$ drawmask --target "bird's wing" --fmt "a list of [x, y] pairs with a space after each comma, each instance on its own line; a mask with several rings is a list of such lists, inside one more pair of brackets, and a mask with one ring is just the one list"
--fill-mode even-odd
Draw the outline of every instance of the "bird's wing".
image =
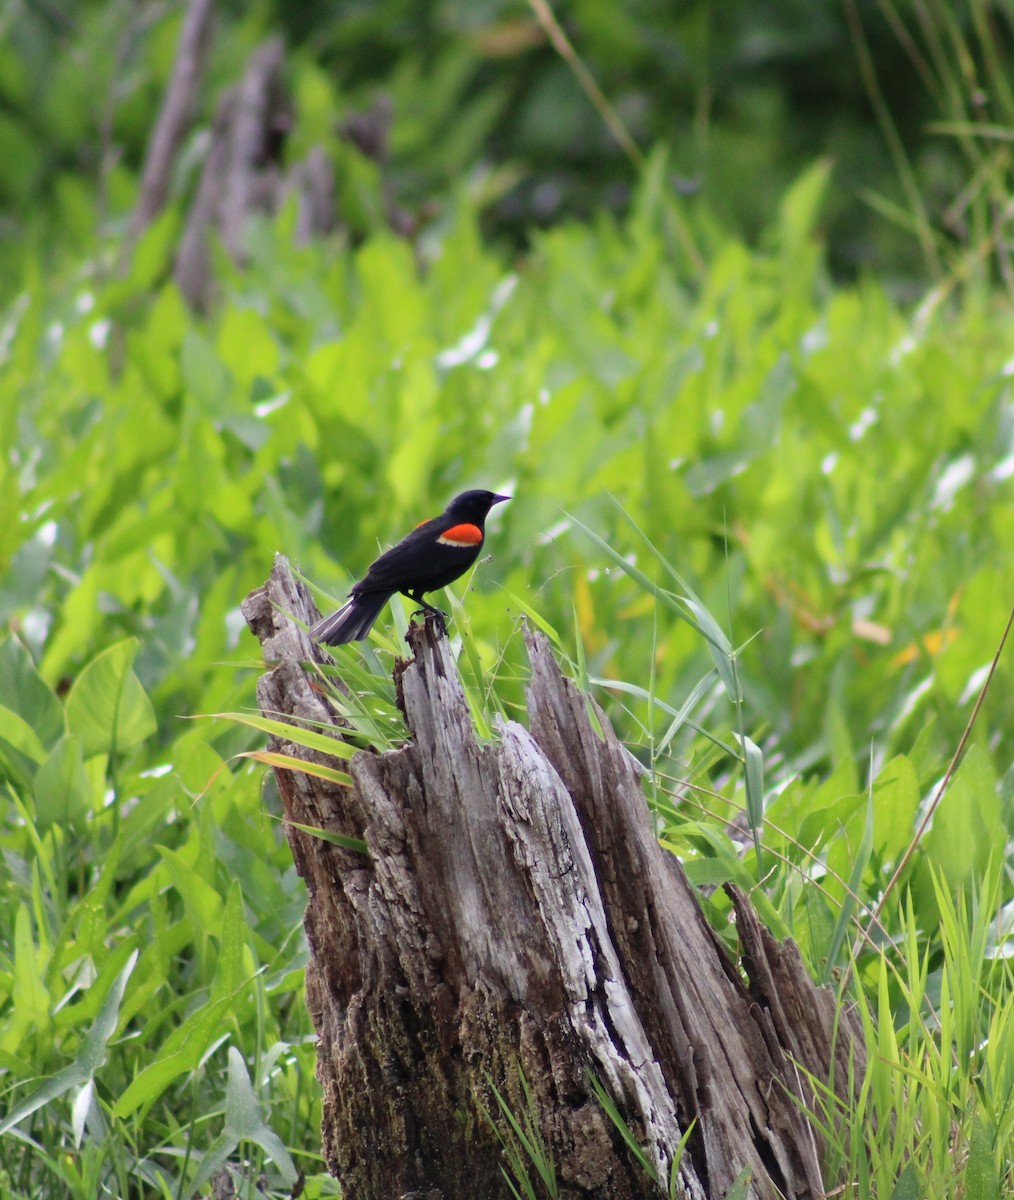
[[420, 558], [426, 547], [432, 546], [442, 525], [442, 518], [435, 518], [420, 525], [393, 547], [376, 559], [363, 579], [352, 590], [356, 592], [383, 590], [399, 590], [407, 572], [418, 573], [421, 565], [425, 568], [425, 559]]

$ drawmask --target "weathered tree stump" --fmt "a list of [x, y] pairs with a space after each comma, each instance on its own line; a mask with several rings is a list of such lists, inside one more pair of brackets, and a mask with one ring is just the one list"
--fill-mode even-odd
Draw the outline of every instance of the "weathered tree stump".
[[[318, 1075], [324, 1091], [323, 1145], [329, 1167], [354, 1200], [389, 1200], [409, 1196], [466, 1200], [507, 1195], [502, 1145], [490, 1122], [509, 1130], [491, 1083], [523, 1122], [529, 1112], [520, 1072], [529, 1084], [536, 1124], [550, 1152], [561, 1197], [648, 1197], [667, 1189], [672, 1159], [684, 1131], [697, 1119], [676, 1174], [675, 1195], [712, 1200], [724, 1196], [747, 1169], [749, 1197], [823, 1197], [819, 1140], [802, 1113], [811, 1101], [806, 1071], [844, 1091], [863, 1066], [862, 1036], [828, 991], [812, 985], [794, 945], [776, 943], [762, 928], [744, 895], [733, 889], [743, 961], [736, 965], [708, 925], [679, 862], [659, 847], [651, 827], [637, 766], [592, 701], [561, 675], [544, 638], [530, 633], [529, 728], [505, 721], [494, 744], [479, 744], [447, 640], [428, 624], [409, 629], [413, 660], [400, 666], [400, 692], [411, 741], [395, 752], [360, 752], [351, 761], [352, 788], [338, 787], [301, 773], [277, 772], [287, 818], [367, 841], [369, 855], [348, 851], [289, 826], [287, 835], [310, 896], [305, 921], [311, 951], [306, 994], [319, 1036]], [[302, 666], [322, 654], [292, 617], [310, 625], [317, 611], [280, 557], [266, 586], [248, 596], [243, 609], [272, 669], [258, 683], [263, 711], [342, 728]], [[592, 1090], [590, 1075], [605, 1088], [639, 1142], [661, 1185], [636, 1161]], [[312, 759], [314, 753], [286, 743], [284, 751]]]
[[[202, 140], [202, 164], [196, 189], [183, 203], [182, 229], [174, 258], [173, 275], [184, 297], [193, 309], [208, 309], [217, 292], [212, 244], [219, 240], [235, 266], [247, 262], [248, 231], [254, 217], [276, 214], [292, 195], [298, 204], [294, 240], [301, 246], [341, 225], [335, 163], [322, 145], [312, 146], [303, 158], [292, 161], [282, 150], [296, 116], [295, 101], [284, 84], [286, 46], [276, 35], [253, 49], [238, 80], [220, 92], [209, 131]], [[214, 37], [214, 0], [188, 0], [171, 77], [147, 149], [137, 203], [131, 217], [123, 255], [124, 268], [141, 234], [166, 206], [198, 108]], [[380, 95], [367, 111], [349, 113], [336, 126], [337, 134], [384, 167], [393, 108], [389, 98]], [[405, 237], [414, 234], [418, 221], [394, 202], [385, 183], [385, 214], [392, 229]]]

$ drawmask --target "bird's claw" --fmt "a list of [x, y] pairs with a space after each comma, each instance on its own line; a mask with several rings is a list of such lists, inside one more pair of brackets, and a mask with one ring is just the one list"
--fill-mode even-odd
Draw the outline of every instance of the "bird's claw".
[[427, 605], [414, 611], [411, 615], [411, 620], [421, 615], [426, 621], [432, 620], [438, 630], [443, 636], [447, 636], [447, 624], [448, 614], [442, 610], [432, 606]]

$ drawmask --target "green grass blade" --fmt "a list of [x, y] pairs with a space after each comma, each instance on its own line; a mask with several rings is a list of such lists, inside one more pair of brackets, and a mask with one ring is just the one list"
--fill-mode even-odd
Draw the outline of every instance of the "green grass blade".
[[318, 827], [286, 819], [285, 823], [309, 835], [344, 849], [366, 855], [370, 853], [368, 845], [364, 840], [344, 835]]
[[612, 1098], [593, 1072], [589, 1071], [588, 1076], [591, 1086], [603, 1109], [621, 1136], [637, 1162], [656, 1186], [659, 1186], [659, 1179], [655, 1168], [646, 1155], [628, 1124], [620, 1113]]
[[687, 612], [686, 601], [661, 587], [631, 563], [597, 533], [571, 514], [566, 514], [575, 526], [580, 529], [606, 554], [608, 558], [642, 588], [653, 596], [666, 608], [689, 626], [718, 651], [722, 651], [724, 643], [728, 641], [723, 636], [721, 642], [713, 642], [708, 632]]
[[276, 719], [251, 713], [229, 712], [222, 712], [204, 715], [215, 719], [226, 720], [248, 726], [270, 735], [280, 740], [303, 746], [338, 758], [351, 759], [358, 751], [357, 747], [344, 743], [338, 736], [332, 736], [295, 724], [288, 720]]
[[874, 813], [872, 783], [868, 793], [867, 811], [863, 836], [847, 884], [846, 892], [832, 932], [824, 965], [821, 982], [829, 983], [854, 913], [857, 898], [861, 893], [862, 879], [869, 864], [873, 849]]

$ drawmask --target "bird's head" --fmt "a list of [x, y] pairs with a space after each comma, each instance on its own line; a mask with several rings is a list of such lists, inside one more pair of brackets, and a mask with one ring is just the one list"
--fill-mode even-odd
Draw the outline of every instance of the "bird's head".
[[458, 494], [448, 505], [445, 515], [458, 521], [466, 521], [481, 525], [491, 508], [498, 503], [511, 499], [510, 496], [496, 494], [488, 490], [476, 489]]

